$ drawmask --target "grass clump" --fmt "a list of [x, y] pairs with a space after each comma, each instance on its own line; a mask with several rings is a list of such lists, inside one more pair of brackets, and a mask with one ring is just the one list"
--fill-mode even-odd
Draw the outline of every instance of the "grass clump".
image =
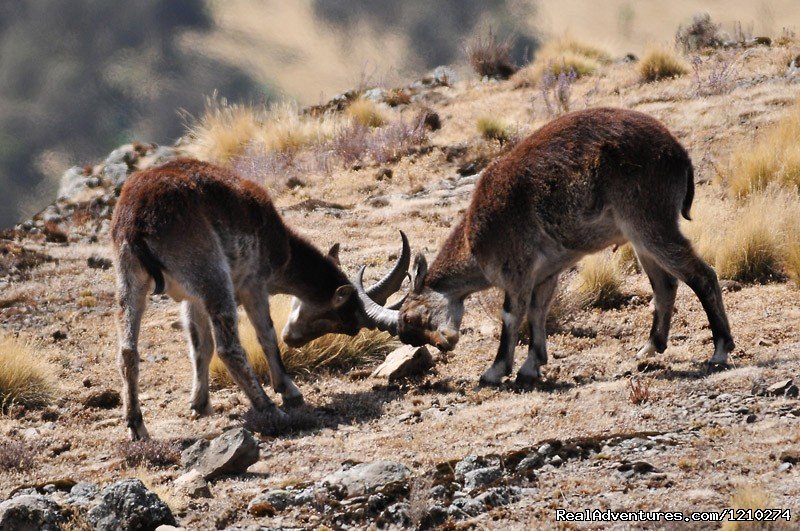
[[744, 282], [768, 282], [782, 277], [782, 258], [780, 237], [769, 219], [770, 213], [762, 209], [766, 206], [762, 201], [754, 201], [739, 213], [733, 226], [726, 236], [716, 255], [715, 264], [718, 272], [721, 277]]
[[577, 78], [593, 75], [603, 64], [611, 63], [611, 56], [601, 48], [567, 37], [563, 38], [548, 42], [538, 51], [534, 62], [517, 73], [514, 79], [516, 87], [526, 87], [535, 86], [547, 75], [557, 77], [562, 74], [574, 73]]
[[51, 368], [42, 357], [36, 355], [27, 348], [7, 337], [0, 336], [0, 412], [5, 413], [10, 407], [19, 405], [29, 409], [40, 408], [49, 404], [54, 398], [56, 391], [56, 382]]
[[511, 126], [506, 122], [502, 120], [490, 117], [480, 117], [475, 124], [478, 131], [484, 139], [498, 141], [501, 145], [512, 140], [516, 136]]
[[373, 128], [383, 126], [388, 120], [384, 112], [371, 100], [361, 98], [352, 102], [346, 109], [346, 114], [357, 124], [364, 126]]
[[734, 197], [742, 198], [754, 192], [766, 189], [770, 184], [775, 183], [783, 187], [800, 190], [800, 102], [798, 102], [773, 126], [753, 144], [749, 144], [743, 149], [735, 150], [730, 162], [730, 170], [728, 184]]
[[689, 68], [678, 54], [669, 48], [663, 47], [651, 47], [646, 51], [639, 64], [639, 69], [640, 79], [644, 82], [650, 82], [678, 77], [685, 75], [689, 72]]
[[120, 455], [127, 466], [133, 468], [144, 466], [150, 468], [159, 468], [168, 467], [177, 464], [180, 460], [180, 446], [176, 441], [156, 440], [145, 440], [141, 441], [127, 441], [123, 443], [119, 450]]
[[[380, 360], [396, 346], [396, 342], [389, 334], [373, 330], [362, 330], [355, 336], [336, 334], [325, 335], [299, 348], [289, 348], [279, 337], [279, 345], [286, 370], [292, 375], [307, 374], [323, 370], [336, 371], [344, 371]], [[255, 371], [265, 382], [269, 381], [269, 369], [267, 361], [258, 341], [255, 330], [244, 315], [240, 321], [239, 330], [240, 340]], [[282, 296], [277, 296], [270, 299], [271, 315], [278, 336], [287, 321], [290, 310], [290, 298]], [[210, 373], [214, 380], [222, 385], [231, 386], [233, 382], [221, 360], [215, 354], [210, 366]]]
[[466, 54], [473, 69], [479, 76], [505, 80], [519, 70], [511, 57], [514, 41], [510, 38], [499, 41], [490, 28], [487, 37], [477, 35], [466, 45]]
[[[735, 490], [731, 496], [730, 504], [730, 508], [736, 511], [741, 510], [750, 510], [755, 511], [761, 509], [771, 509], [777, 507], [770, 495], [763, 488], [755, 486], [745, 485]], [[726, 519], [723, 523], [721, 529], [723, 531], [750, 531], [761, 530], [780, 531], [792, 529], [796, 529], [796, 522], [788, 522], [782, 519], [769, 522], [760, 521], [748, 522], [731, 521]]]
[[580, 262], [574, 290], [582, 299], [586, 305], [602, 308], [612, 308], [617, 306], [623, 297], [620, 289], [622, 284], [622, 275], [618, 260], [607, 253], [598, 253], [586, 257]]

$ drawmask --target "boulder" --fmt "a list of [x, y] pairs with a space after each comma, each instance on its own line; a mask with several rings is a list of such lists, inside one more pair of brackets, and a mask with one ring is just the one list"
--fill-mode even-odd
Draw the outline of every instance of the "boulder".
[[488, 466], [490, 467], [481, 468], [467, 472], [464, 476], [464, 488], [469, 491], [472, 491], [484, 486], [488, 485], [496, 481], [502, 477], [502, 469], [498, 466]]
[[210, 442], [204, 439], [200, 440], [182, 452], [181, 461], [184, 468], [188, 470], [197, 470], [205, 480], [209, 481], [227, 474], [237, 474], [245, 472], [247, 468], [259, 460], [259, 449], [258, 444], [251, 433], [243, 428], [237, 428], [224, 433]]
[[12, 498], [0, 503], [0, 531], [60, 531], [62, 524], [66, 522], [66, 517], [57, 503], [45, 496], [37, 494], [27, 494]]
[[106, 487], [100, 494], [99, 503], [87, 513], [87, 519], [96, 531], [135, 530], [152, 530], [161, 525], [177, 525], [175, 519], [167, 505], [154, 493], [148, 490], [139, 479], [127, 479]]
[[198, 470], [190, 470], [176, 479], [174, 482], [174, 486], [191, 498], [208, 498], [212, 497], [208, 484], [202, 475]]
[[325, 477], [322, 481], [323, 485], [339, 488], [345, 491], [347, 497], [357, 496], [373, 492], [387, 484], [403, 480], [411, 475], [411, 471], [404, 465], [397, 462], [384, 460], [370, 463], [362, 463], [336, 472]]
[[433, 360], [431, 354], [425, 346], [417, 347], [409, 345], [405, 345], [390, 353], [382, 364], [375, 369], [371, 376], [378, 378], [384, 378], [393, 381], [408, 377], [422, 374], [433, 366]]

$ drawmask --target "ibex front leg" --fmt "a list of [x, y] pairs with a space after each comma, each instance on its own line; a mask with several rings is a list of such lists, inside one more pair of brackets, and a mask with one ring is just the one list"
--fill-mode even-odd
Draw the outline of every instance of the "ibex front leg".
[[287, 373], [280, 354], [277, 337], [270, 314], [269, 296], [265, 286], [256, 286], [250, 289], [245, 290], [241, 297], [242, 303], [255, 330], [260, 345], [266, 357], [270, 372], [270, 378], [273, 389], [278, 393], [282, 395], [284, 407], [295, 407], [303, 404], [303, 395]]
[[515, 348], [518, 340], [519, 328], [525, 307], [525, 303], [517, 296], [506, 292], [503, 304], [502, 317], [502, 328], [499, 348], [492, 366], [484, 372], [480, 379], [480, 383], [486, 385], [499, 385], [504, 377], [510, 375], [513, 368]]
[[558, 283], [558, 275], [549, 277], [534, 288], [528, 308], [529, 342], [528, 354], [526, 360], [518, 372], [516, 378], [516, 385], [523, 387], [531, 387], [535, 381], [541, 378], [541, 366], [547, 364], [548, 360], [546, 341], [546, 317]]

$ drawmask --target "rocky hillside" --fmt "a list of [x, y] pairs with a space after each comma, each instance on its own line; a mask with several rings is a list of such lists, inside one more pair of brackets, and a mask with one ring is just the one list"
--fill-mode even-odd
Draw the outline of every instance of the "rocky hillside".
[[[7, 339], [0, 354], [41, 376], [37, 401], [3, 399], [0, 435], [0, 528], [13, 528], [30, 516], [46, 529], [151, 529], [161, 525], [208, 529], [420, 527], [529, 529], [536, 526], [627, 529], [631, 524], [556, 524], [557, 510], [666, 511], [720, 511], [730, 507], [800, 509], [800, 400], [800, 290], [792, 280], [791, 245], [799, 241], [793, 216], [800, 204], [785, 163], [775, 170], [776, 182], [740, 197], [730, 191], [747, 154], [796, 110], [800, 43], [789, 39], [708, 50], [681, 57], [682, 76], [643, 83], [640, 60], [594, 54], [592, 70], [574, 76], [525, 71], [506, 81], [487, 78], [454, 81], [444, 68], [409, 86], [346, 93], [321, 106], [293, 112], [222, 105], [197, 123], [175, 147], [135, 144], [120, 147], [99, 164], [73, 168], [64, 175], [58, 200], [32, 219], [2, 234], [0, 245], [0, 326]], [[695, 221], [684, 226], [703, 255], [721, 271], [757, 256], [772, 256], [769, 267], [724, 273], [725, 300], [737, 345], [729, 370], [709, 373], [705, 364], [713, 349], [703, 310], [691, 291], [680, 286], [669, 350], [655, 358], [635, 358], [649, 331], [651, 290], [646, 278], [616, 252], [601, 255], [612, 271], [615, 296], [603, 301], [581, 290], [592, 269], [585, 263], [566, 273], [550, 327], [550, 361], [542, 383], [527, 392], [508, 382], [497, 388], [478, 387], [478, 376], [492, 361], [499, 337], [500, 295], [492, 290], [469, 298], [459, 348], [447, 354], [431, 349], [431, 366], [421, 374], [391, 380], [371, 375], [377, 360], [350, 371], [322, 369], [296, 375], [307, 403], [282, 424], [252, 416], [241, 392], [218, 381], [211, 394], [215, 414], [194, 421], [189, 413], [190, 367], [174, 301], [151, 296], [141, 335], [141, 401], [153, 442], [127, 444], [117, 389], [114, 277], [110, 262], [109, 221], [119, 189], [131, 172], [183, 154], [214, 159], [266, 184], [287, 221], [323, 249], [340, 241], [342, 264], [351, 274], [366, 262], [370, 276], [386, 269], [396, 251], [398, 228], [408, 233], [413, 250], [431, 256], [464, 210], [483, 166], [557, 113], [593, 106], [616, 106], [644, 111], [662, 120], [688, 148], [696, 167]], [[767, 220], [780, 241], [761, 237], [757, 255], [719, 254], [717, 250], [750, 245], [737, 231], [743, 220]], [[10, 362], [0, 365], [0, 393], [4, 383]]]

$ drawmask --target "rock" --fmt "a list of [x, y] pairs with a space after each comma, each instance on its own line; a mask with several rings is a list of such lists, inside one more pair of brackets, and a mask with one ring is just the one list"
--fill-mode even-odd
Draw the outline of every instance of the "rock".
[[103, 169], [103, 175], [114, 184], [115, 189], [120, 190], [127, 178], [129, 169], [127, 164], [123, 163], [118, 163], [116, 164], [106, 164]]
[[472, 454], [467, 456], [456, 464], [454, 468], [454, 474], [457, 479], [462, 480], [466, 474], [473, 471], [491, 466], [499, 465], [499, 460], [495, 458], [493, 459]]
[[442, 125], [440, 115], [433, 110], [427, 109], [421, 113], [419, 117], [419, 122], [427, 129], [431, 131], [435, 131], [441, 129]]
[[276, 511], [282, 511], [287, 507], [295, 504], [295, 494], [286, 490], [277, 489], [268, 491], [257, 496], [248, 504], [248, 512], [257, 516], [256, 512], [260, 512], [258, 508], [267, 505], [272, 508], [272, 515]]
[[45, 496], [37, 494], [27, 494], [14, 497], [1, 503], [0, 504], [0, 531], [59, 531], [67, 519], [56, 502]]
[[793, 384], [786, 388], [785, 393], [784, 391], [785, 396], [792, 398], [797, 398], [800, 394], [800, 388], [795, 384]]
[[385, 89], [379, 88], [375, 88], [364, 91], [362, 98], [369, 100], [375, 103], [382, 103], [386, 99], [387, 93]]
[[89, 408], [111, 409], [120, 405], [121, 399], [119, 392], [112, 389], [106, 389], [98, 391], [89, 394], [83, 403], [84, 407]]
[[544, 444], [538, 448], [537, 453], [542, 456], [546, 456], [551, 455], [554, 451], [554, 447], [551, 443], [546, 443]]
[[496, 481], [502, 477], [502, 469], [498, 466], [489, 466], [491, 467], [482, 468], [468, 472], [464, 476], [464, 488], [469, 491], [472, 491]]
[[772, 384], [766, 388], [766, 393], [771, 395], [778, 396], [783, 395], [784, 393], [793, 383], [791, 379], [783, 379], [785, 380], [780, 380]]
[[90, 504], [97, 496], [100, 492], [100, 488], [94, 484], [83, 482], [81, 482], [74, 485], [70, 490], [67, 500], [68, 504], [76, 506], [84, 506]]
[[736, 292], [741, 290], [742, 286], [739, 282], [732, 280], [720, 280], [719, 282], [721, 290], [724, 292]]
[[378, 170], [374, 178], [379, 181], [387, 180], [391, 180], [393, 176], [393, 171], [389, 168], [382, 168]]
[[370, 463], [363, 463], [336, 472], [327, 476], [322, 480], [322, 484], [343, 489], [347, 497], [357, 496], [370, 493], [387, 484], [403, 480], [411, 475], [411, 471], [404, 465], [398, 462], [382, 460]]
[[794, 464], [800, 464], [800, 450], [786, 450], [781, 453], [779, 457], [780, 461], [789, 463]]
[[754, 423], [757, 419], [757, 416], [754, 414], [750, 414], [745, 418], [745, 422], [748, 424]]
[[82, 167], [76, 166], [67, 170], [62, 175], [57, 195], [58, 199], [68, 199], [73, 197], [82, 191], [88, 188], [87, 183], [89, 176]]
[[100, 257], [96, 255], [91, 255], [87, 260], [87, 264], [90, 268], [97, 269], [101, 269], [106, 270], [111, 268], [113, 264], [111, 260], [107, 258]]
[[520, 472], [530, 471], [541, 467], [544, 463], [544, 457], [536, 453], [527, 456], [520, 461], [517, 465], [516, 470]]
[[785, 472], [790, 470], [793, 466], [793, 464], [788, 462], [784, 462], [778, 467], [777, 471], [780, 472]]
[[448, 509], [448, 516], [457, 519], [462, 519], [476, 516], [485, 511], [485, 507], [483, 503], [468, 497], [465, 497], [454, 500]]
[[54, 342], [62, 341], [63, 340], [67, 338], [67, 333], [62, 329], [56, 329], [51, 335], [52, 338]]
[[259, 445], [250, 432], [242, 428], [235, 428], [224, 433], [210, 442], [203, 438], [182, 452], [181, 457], [181, 463], [186, 470], [195, 469], [208, 481], [227, 474], [236, 474], [244, 472], [259, 459]]
[[371, 377], [384, 378], [393, 381], [412, 376], [420, 375], [433, 366], [433, 360], [431, 354], [425, 346], [417, 347], [409, 345], [405, 345], [391, 352], [382, 364], [376, 368]]
[[563, 459], [559, 455], [555, 455], [550, 461], [550, 465], [551, 464], [556, 467], [560, 467], [563, 463]]
[[381, 517], [385, 522], [399, 526], [406, 527], [410, 525], [412, 521], [410, 514], [410, 508], [408, 503], [400, 502], [391, 505], [385, 509], [381, 515]]
[[137, 479], [126, 479], [118, 482], [103, 489], [100, 495], [100, 502], [87, 513], [86, 517], [96, 531], [137, 530], [150, 530], [162, 525], [177, 525], [176, 521], [169, 508], [157, 495], [146, 489], [143, 483]]
[[207, 482], [199, 471], [195, 470], [190, 470], [176, 479], [174, 482], [174, 486], [191, 498], [212, 498], [211, 493]]
[[518, 487], [502, 486], [489, 489], [486, 491], [475, 497], [475, 500], [483, 504], [488, 508], [498, 507], [519, 501], [521, 494], [521, 489]]

